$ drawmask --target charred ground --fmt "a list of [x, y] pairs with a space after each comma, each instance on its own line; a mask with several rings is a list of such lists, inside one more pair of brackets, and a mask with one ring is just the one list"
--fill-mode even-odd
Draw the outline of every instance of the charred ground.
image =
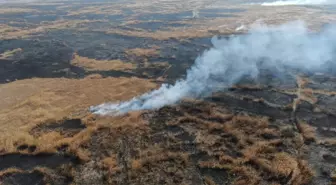
[[335, 99], [336, 91], [334, 72], [328, 71], [319, 74], [287, 73], [280, 79], [263, 70], [257, 80], [244, 79], [229, 89], [200, 100], [185, 100], [178, 104], [151, 111], [135, 112], [116, 117], [100, 117], [87, 112], [88, 107], [109, 101], [123, 101], [156, 88], [163, 82], [173, 83], [177, 79], [182, 77], [200, 53], [211, 46], [210, 39], [212, 35], [221, 34], [225, 37], [231, 34], [243, 34], [235, 29], [263, 17], [266, 23], [277, 24], [293, 19], [309, 20], [309, 26], [314, 29], [325, 23], [335, 20], [335, 16], [323, 8], [303, 7], [293, 7], [283, 8], [222, 4], [201, 9], [197, 19], [192, 18], [192, 10], [185, 4], [172, 1], [143, 1], [85, 2], [54, 2], [7, 5], [0, 9], [0, 92], [2, 97], [0, 104], [0, 184], [194, 184], [291, 184], [295, 185], [312, 184], [330, 184], [336, 181], [336, 103]]

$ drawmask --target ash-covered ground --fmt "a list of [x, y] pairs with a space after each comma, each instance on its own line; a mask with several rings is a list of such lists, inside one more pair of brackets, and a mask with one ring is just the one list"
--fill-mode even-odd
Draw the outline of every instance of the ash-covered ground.
[[103, 103], [125, 101], [158, 88], [163, 83], [173, 84], [176, 80], [185, 78], [186, 72], [202, 52], [212, 47], [211, 39], [215, 34], [225, 39], [233, 35], [245, 35], [253, 23], [262, 21], [268, 25], [278, 25], [294, 20], [304, 20], [311, 32], [317, 32], [324, 26], [336, 20], [335, 7], [321, 4], [294, 6], [261, 6], [262, 2], [230, 1], [149, 1], [145, 0], [123, 1], [32, 1], [0, 2], [0, 43], [0, 184], [10, 185], [53, 184], [57, 185], [70, 184], [121, 184], [153, 184], [232, 185], [247, 184], [298, 185], [313, 184], [324, 185], [336, 183], [336, 82], [333, 64], [325, 70], [316, 73], [290, 69], [286, 70], [279, 76], [268, 70], [261, 70], [256, 78], [242, 78], [231, 87], [198, 99], [185, 98], [181, 102], [158, 109], [137, 111], [117, 116], [101, 116], [90, 113], [89, 107]]

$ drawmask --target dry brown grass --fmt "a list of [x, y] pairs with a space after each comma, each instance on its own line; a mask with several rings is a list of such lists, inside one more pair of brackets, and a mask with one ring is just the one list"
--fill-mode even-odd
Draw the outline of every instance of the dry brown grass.
[[149, 32], [145, 30], [141, 31], [117, 30], [119, 29], [109, 30], [105, 32], [108, 34], [116, 34], [130, 36], [142, 37], [151, 38], [159, 40], [167, 40], [173, 38], [177, 39], [190, 38], [196, 38], [205, 37], [213, 35], [213, 34], [208, 32], [208, 30], [188, 29], [183, 30], [177, 28], [167, 31], [160, 30], [153, 32]]
[[276, 153], [272, 161], [271, 160], [269, 164], [269, 161], [265, 159], [255, 159], [256, 164], [261, 167], [265, 169], [271, 173], [281, 176], [288, 176], [298, 167], [298, 163], [295, 158], [286, 153]]
[[75, 53], [71, 62], [71, 64], [76, 66], [81, 67], [89, 71], [95, 71], [99, 70], [103, 71], [114, 70], [127, 71], [135, 69], [136, 65], [131, 63], [127, 63], [120, 60], [101, 60], [91, 59], [86, 57], [82, 57]]
[[159, 50], [160, 48], [156, 46], [148, 49], [143, 48], [139, 48], [129, 49], [124, 52], [129, 55], [133, 55], [137, 57], [154, 57], [159, 55]]
[[[150, 164], [154, 165], [159, 162], [161, 161], [172, 160], [180, 159], [183, 163], [183, 165], [187, 165], [189, 162], [189, 154], [187, 153], [178, 152], [164, 151], [163, 148], [158, 148], [158, 146], [154, 146], [152, 147], [151, 147], [147, 150], [141, 152], [141, 155], [140, 155], [138, 160], [135, 160], [135, 169], [139, 169], [139, 167], [145, 166]], [[132, 165], [133, 167], [133, 163], [132, 161]]]
[[16, 31], [17, 29], [13, 27], [6, 24], [0, 24], [0, 33], [2, 34], [6, 34], [4, 33], [9, 32]]
[[336, 167], [331, 174], [331, 178], [333, 183], [335, 184], [336, 182]]
[[304, 88], [307, 84], [311, 82], [310, 79], [304, 77], [298, 76], [297, 77], [297, 84], [299, 88]]
[[309, 183], [314, 175], [313, 171], [310, 169], [306, 162], [299, 160], [298, 160], [292, 156], [286, 153], [277, 153], [273, 156], [275, 157], [270, 161], [266, 159], [256, 159], [252, 161], [259, 166], [275, 176], [288, 178], [288, 184], [299, 185], [305, 184]]
[[310, 102], [308, 103], [315, 105], [318, 100], [314, 95], [315, 92], [313, 90], [309, 89], [302, 89], [300, 92], [300, 96], [299, 94], [300, 99], [305, 101]]
[[41, 11], [35, 10], [37, 9], [21, 8], [11, 8], [5, 7], [7, 8], [0, 8], [0, 14], [12, 14], [27, 13], [38, 13]]
[[314, 171], [312, 171], [312, 170], [308, 164], [307, 161], [301, 160], [299, 160], [298, 167], [294, 173], [290, 182], [294, 185], [308, 184], [312, 179], [315, 175]]
[[318, 89], [314, 89], [313, 91], [313, 89], [309, 89], [309, 91], [311, 91], [315, 94], [320, 94], [325, 95], [332, 96], [336, 95], [336, 92], [334, 91], [330, 91]]
[[108, 172], [112, 174], [117, 173], [115, 172], [120, 172], [121, 169], [120, 168], [118, 165], [118, 164], [115, 154], [114, 156], [108, 157], [102, 160], [102, 164], [104, 168], [108, 169]]
[[294, 99], [292, 104], [292, 108], [293, 112], [295, 112], [302, 101], [305, 101], [313, 105], [315, 105], [316, 104], [318, 100], [317, 97], [314, 96], [315, 91], [309, 88], [305, 88], [306, 84], [311, 83], [310, 79], [299, 76], [296, 77], [297, 88], [295, 91], [291, 90], [286, 90], [285, 93], [298, 96]]
[[58, 20], [56, 21], [44, 22], [36, 27], [34, 28], [14, 28], [6, 27], [2, 30], [0, 26], [0, 31], [2, 31], [0, 37], [0, 39], [13, 39], [24, 38], [28, 38], [32, 35], [43, 33], [53, 30], [70, 29], [76, 29], [80, 30], [81, 29], [85, 29], [85, 25], [90, 23], [97, 22], [101, 22], [101, 20]]
[[205, 185], [217, 185], [212, 179], [211, 177], [207, 176], [205, 176], [204, 179]]
[[88, 75], [84, 78], [89, 79], [101, 79], [104, 77], [100, 74], [91, 74], [89, 75]]
[[319, 145], [320, 144], [328, 146], [336, 146], [336, 138], [327, 138], [329, 139], [324, 139], [319, 141]]
[[306, 142], [311, 142], [316, 141], [316, 133], [315, 131], [316, 129], [308, 124], [301, 121], [301, 122], [297, 124], [297, 126], [299, 130]]
[[301, 99], [299, 98], [295, 98], [293, 101], [292, 106], [292, 110], [295, 112], [300, 104], [301, 103]]
[[[156, 87], [156, 85], [145, 80], [134, 78], [105, 78], [103, 79], [83, 79], [79, 80], [69, 79], [30, 79], [18, 81], [8, 84], [0, 85], [0, 90], [3, 95], [2, 103], [7, 104], [0, 111], [0, 130], [1, 134], [0, 149], [1, 152], [11, 152], [16, 151], [17, 142], [24, 143], [38, 146], [37, 152], [40, 150], [49, 150], [53, 148], [50, 143], [57, 145], [58, 142], [63, 142], [57, 133], [50, 133], [40, 138], [35, 138], [28, 133], [36, 125], [48, 122], [48, 120], [59, 120], [72, 115], [86, 116], [88, 107], [92, 105], [96, 105], [108, 101], [118, 101], [128, 99]], [[82, 132], [76, 135], [72, 141], [66, 141], [75, 146], [78, 146], [80, 142], [90, 137], [91, 130], [87, 128], [87, 132]], [[20, 98], [9, 98], [14, 95], [11, 93], [21, 92]], [[93, 127], [98, 126], [93, 123], [88, 121]], [[25, 92], [27, 86], [32, 88]], [[116, 118], [104, 118], [107, 119], [113, 120]]]
[[0, 178], [5, 175], [8, 174], [15, 173], [19, 173], [24, 171], [16, 168], [8, 168], [8, 169], [1, 171], [0, 172]]
[[260, 176], [260, 175], [257, 170], [249, 166], [233, 166], [232, 171], [233, 173], [238, 174], [239, 174], [239, 177], [233, 181], [232, 185], [241, 185], [248, 184], [255, 185], [260, 184], [261, 179]]
[[[163, 23], [163, 21], [159, 20], [149, 20], [141, 21], [143, 20], [130, 19], [132, 20], [127, 20], [122, 23], [123, 26], [127, 26], [141, 23]], [[144, 31], [145, 30], [140, 29], [140, 30]], [[137, 29], [139, 28], [135, 28], [133, 29]]]
[[[203, 112], [193, 116], [188, 114], [188, 110], [182, 110], [186, 115], [172, 123], [167, 123], [170, 125], [177, 125], [182, 127], [190, 134], [195, 135], [195, 142], [200, 150], [208, 154], [211, 159], [207, 160], [203, 160], [198, 163], [199, 167], [204, 168], [209, 168], [228, 171], [236, 177], [232, 183], [236, 185], [243, 184], [247, 184], [278, 183], [277, 180], [270, 182], [265, 182], [265, 178], [286, 179], [289, 184], [303, 185], [309, 182], [314, 175], [308, 166], [303, 162], [299, 156], [291, 153], [281, 152], [278, 150], [286, 142], [290, 143], [285, 146], [295, 151], [299, 154], [302, 148], [302, 143], [297, 145], [297, 139], [296, 135], [287, 140], [281, 138], [281, 129], [273, 128], [269, 126], [268, 118], [255, 116], [244, 115], [224, 116], [226, 121], [222, 124], [219, 118], [214, 122], [207, 120], [213, 116], [212, 112], [216, 112], [217, 115], [222, 113], [215, 111], [213, 107], [205, 105], [200, 105]], [[200, 108], [196, 105], [191, 111], [195, 111]], [[225, 139], [222, 137], [219, 135], [225, 135]]]
[[142, 161], [138, 159], [134, 159], [131, 163], [131, 168], [134, 170], [138, 170], [142, 168], [143, 166]]
[[299, 105], [301, 101], [305, 101], [313, 105], [314, 105], [318, 102], [318, 98], [314, 95], [316, 94], [320, 94], [330, 96], [336, 95], [336, 92], [332, 91], [329, 91], [321, 89], [316, 89], [306, 88], [305, 86], [309, 83], [314, 83], [316, 82], [312, 82], [309, 78], [305, 78], [300, 76], [297, 76], [296, 80], [298, 88], [297, 87], [296, 93], [292, 92], [288, 90], [284, 93], [292, 94], [296, 94], [297, 96], [293, 103], [293, 110], [296, 110], [297, 106]]
[[115, 15], [122, 14], [122, 11], [114, 6], [112, 5], [106, 5], [104, 6], [87, 6], [78, 10], [74, 11], [72, 11], [68, 12], [68, 16], [82, 15], [89, 14], [107, 15]]

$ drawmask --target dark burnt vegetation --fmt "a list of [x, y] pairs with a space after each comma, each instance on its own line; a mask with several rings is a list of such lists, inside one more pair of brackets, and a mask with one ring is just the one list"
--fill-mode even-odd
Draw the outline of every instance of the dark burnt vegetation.
[[[124, 100], [155, 88], [163, 82], [173, 83], [184, 76], [199, 54], [211, 46], [211, 35], [222, 33], [217, 30], [201, 31], [200, 27], [210, 27], [214, 18], [213, 26], [229, 30], [234, 28], [226, 28], [236, 15], [244, 9], [224, 8], [200, 10], [200, 19], [190, 19], [191, 11], [160, 13], [157, 8], [142, 9], [142, 5], [118, 1], [106, 6], [106, 2], [75, 1], [65, 5], [61, 2], [51, 5], [27, 5], [26, 9], [12, 9], [1, 18], [0, 65], [0, 82], [3, 88], [13, 84], [15, 88], [30, 87], [30, 78], [52, 78], [52, 85], [46, 85], [26, 96], [33, 96], [33, 102], [19, 97], [17, 108], [21, 108], [21, 100], [25, 109], [12, 109], [6, 113], [15, 112], [10, 116], [25, 115], [14, 120], [2, 112], [1, 118], [13, 126], [1, 130], [4, 138], [14, 133], [14, 137], [0, 142], [0, 184], [96, 184], [141, 184], [156, 185], [161, 184], [254, 185], [261, 184], [280, 185], [284, 184], [293, 185], [318, 184], [336, 182], [335, 157], [336, 148], [335, 77], [331, 74], [307, 74], [296, 79], [291, 70], [277, 77], [272, 71], [261, 69], [257, 79], [243, 79], [232, 87], [200, 100], [184, 100], [178, 104], [151, 111], [133, 112], [118, 117], [98, 117], [87, 112], [87, 106], [108, 101]], [[79, 78], [79, 81], [57, 84], [65, 78]], [[145, 86], [150, 82], [155, 82], [150, 87], [132, 89], [133, 86]], [[16, 99], [15, 94], [7, 93], [8, 100]], [[28, 82], [15, 86], [15, 80]], [[145, 82], [134, 81], [127, 83], [137, 77]], [[110, 77], [115, 77], [110, 81], [99, 84]], [[76, 104], [76, 110], [71, 109], [72, 104]], [[68, 88], [56, 88], [59, 84]], [[128, 5], [133, 8], [119, 8]], [[285, 13], [278, 13], [284, 19]], [[43, 82], [36, 79], [35, 83]]]

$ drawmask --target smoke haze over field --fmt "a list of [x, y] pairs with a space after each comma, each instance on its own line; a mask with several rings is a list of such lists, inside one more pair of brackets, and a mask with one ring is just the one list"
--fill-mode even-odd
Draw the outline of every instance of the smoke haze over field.
[[279, 26], [254, 25], [247, 35], [233, 36], [228, 39], [219, 39], [216, 37], [212, 38], [213, 47], [197, 58], [194, 65], [188, 70], [186, 78], [178, 81], [173, 85], [164, 84], [158, 89], [128, 101], [119, 103], [107, 103], [100, 105], [91, 107], [90, 110], [97, 114], [104, 115], [109, 114], [113, 115], [122, 114], [130, 111], [161, 108], [166, 105], [177, 103], [184, 98], [194, 98], [206, 96], [212, 93], [229, 87], [245, 76], [249, 76], [253, 78], [258, 76], [259, 72], [258, 68], [262, 62], [262, 67], [273, 71], [279, 74], [284, 67], [297, 68], [303, 70], [312, 71], [323, 68], [326, 64], [334, 59], [334, 52], [336, 48], [336, 26], [328, 26], [318, 33], [309, 33], [303, 22], [293, 22]]
[[262, 3], [263, 6], [277, 6], [294, 5], [315, 5], [332, 4], [336, 4], [336, 0], [278, 0], [280, 1], [268, 2]]

